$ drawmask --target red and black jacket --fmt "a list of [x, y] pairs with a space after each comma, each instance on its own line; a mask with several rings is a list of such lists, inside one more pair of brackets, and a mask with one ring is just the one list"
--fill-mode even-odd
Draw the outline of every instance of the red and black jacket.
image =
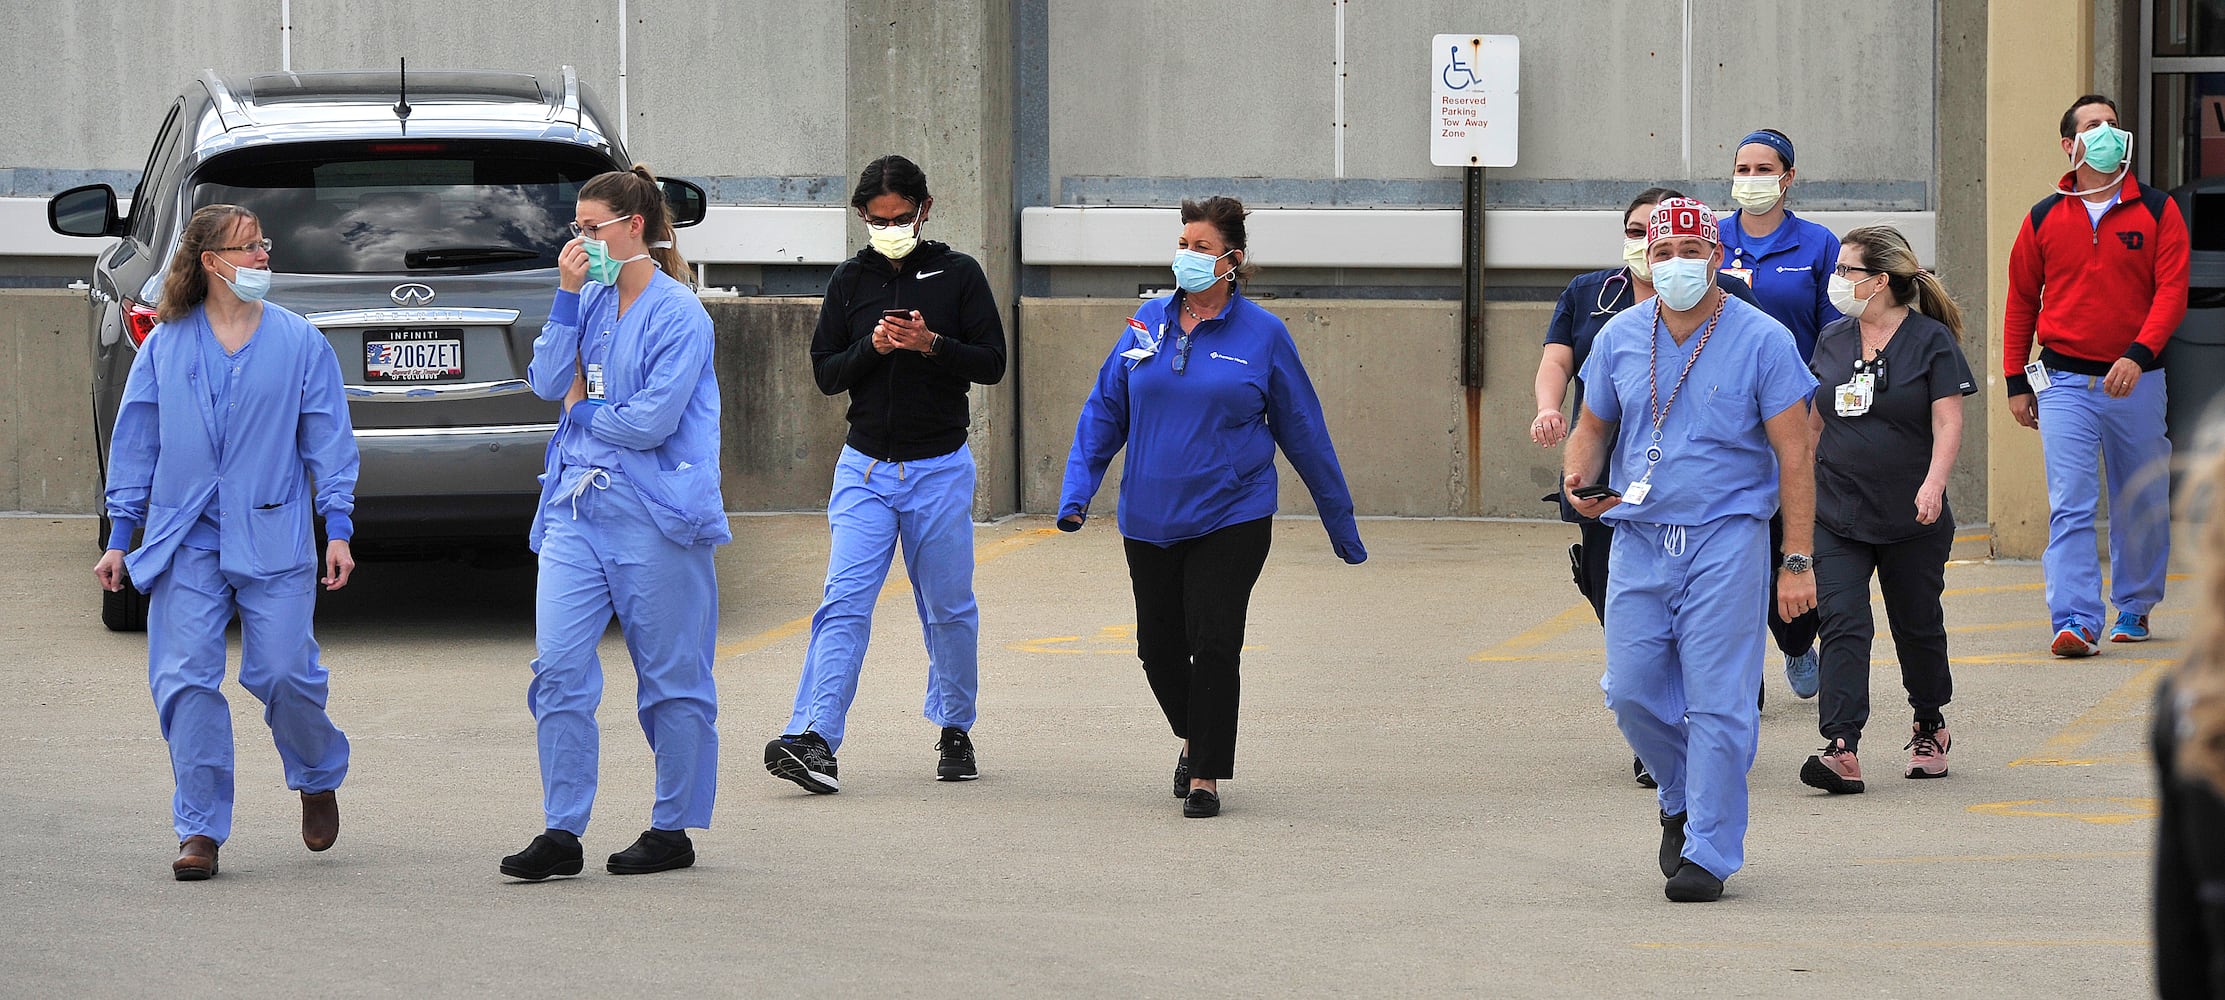
[[2035, 336], [2048, 369], [2099, 376], [2121, 357], [2133, 360], [2145, 371], [2160, 368], [2166, 343], [2186, 315], [2189, 277], [2189, 237], [2184, 219], [2170, 195], [2126, 177], [2117, 199], [2093, 225], [2080, 199], [2068, 193], [2075, 185], [2076, 173], [2064, 176], [2060, 191], [2035, 204], [2016, 237], [2009, 261], [2009, 284], [2004, 313], [2003, 372], [2010, 397], [2033, 392], [2024, 371]]

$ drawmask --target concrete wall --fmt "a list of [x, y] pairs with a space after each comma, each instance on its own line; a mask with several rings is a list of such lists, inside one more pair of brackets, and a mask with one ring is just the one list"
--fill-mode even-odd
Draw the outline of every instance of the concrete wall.
[[817, 300], [789, 298], [731, 298], [704, 300], [717, 332], [715, 363], [721, 391], [723, 492], [729, 509], [752, 511], [812, 510], [825, 508], [833, 470], [848, 428], [844, 418], [848, 395], [828, 398], [818, 390], [810, 365], [809, 348], [819, 309]]
[[91, 429], [91, 306], [83, 293], [62, 291], [0, 292], [0, 361], [12, 386], [0, 394], [0, 510], [93, 513], [98, 505], [98, 470]]
[[1936, 189], [1938, 217], [1936, 261], [1929, 261], [1963, 312], [1961, 347], [1978, 380], [1979, 393], [1965, 400], [1963, 442], [1949, 488], [1949, 499], [1959, 521], [1973, 523], [1988, 519], [1988, 413], [2002, 404], [2002, 390], [1990, 373], [1998, 367], [1990, 362], [2000, 336], [1997, 315], [1991, 308], [1986, 210], [1986, 3], [1966, 1], [1941, 5], [1937, 58], [1940, 68], [1938, 114], [1934, 124], [1940, 159]]
[[[1553, 508], [1536, 500], [1558, 482], [1559, 452], [1539, 449], [1525, 437], [1532, 410], [1529, 389], [1551, 303], [1504, 303], [1487, 308], [1486, 387], [1473, 398], [1459, 384], [1458, 304], [1394, 301], [1269, 300], [1262, 303], [1288, 324], [1323, 402], [1326, 418], [1357, 507], [1364, 515], [1552, 517]], [[1019, 444], [1022, 510], [1045, 513], [1056, 510], [1073, 428], [1095, 375], [1136, 304], [1122, 299], [1028, 299], [1021, 303], [1022, 438]], [[1287, 462], [1281, 461], [1281, 508], [1285, 513], [1313, 511], [1310, 496]], [[1109, 515], [1116, 500], [1120, 463], [1116, 458], [1091, 509]]]

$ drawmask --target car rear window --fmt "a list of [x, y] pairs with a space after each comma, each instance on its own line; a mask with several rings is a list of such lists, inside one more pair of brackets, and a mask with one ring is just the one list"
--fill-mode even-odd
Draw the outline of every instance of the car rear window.
[[568, 236], [579, 186], [611, 166], [587, 151], [569, 145], [398, 141], [334, 146], [265, 148], [213, 161], [196, 173], [193, 206], [230, 203], [246, 207], [261, 219], [265, 236], [272, 240], [271, 267], [278, 272], [309, 274], [482, 272], [552, 267]]

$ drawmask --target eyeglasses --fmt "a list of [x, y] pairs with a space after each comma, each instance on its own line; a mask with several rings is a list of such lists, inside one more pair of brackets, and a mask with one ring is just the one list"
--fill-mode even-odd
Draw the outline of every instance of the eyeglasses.
[[1186, 369], [1187, 358], [1191, 344], [1191, 334], [1183, 333], [1178, 336], [1176, 344], [1176, 353], [1173, 360], [1172, 369], [1175, 374], [1180, 375], [1184, 373]]
[[628, 215], [601, 222], [583, 225], [575, 221], [569, 224], [570, 230], [575, 237], [585, 237], [608, 225], [629, 220], [636, 217], [635, 215]]
[[900, 228], [908, 228], [914, 225], [918, 219], [917, 209], [893, 219], [884, 219], [860, 213], [861, 221], [870, 228], [877, 229]]
[[212, 252], [219, 252], [260, 251], [267, 254], [273, 249], [274, 245], [273, 241], [267, 237], [240, 245], [208, 248]]
[[1840, 263], [1834, 266], [1833, 274], [1842, 277], [1848, 277], [1851, 272], [1860, 272], [1867, 275], [1875, 275], [1883, 272], [1873, 269]]

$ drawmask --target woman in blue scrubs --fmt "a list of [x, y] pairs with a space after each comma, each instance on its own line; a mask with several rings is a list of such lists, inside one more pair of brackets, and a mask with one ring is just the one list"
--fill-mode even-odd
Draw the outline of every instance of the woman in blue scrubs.
[[1117, 511], [1136, 602], [1138, 654], [1155, 697], [1183, 748], [1174, 769], [1174, 789], [1187, 818], [1210, 818], [1221, 811], [1216, 782], [1233, 776], [1240, 688], [1239, 665], [1249, 599], [1269, 551], [1278, 480], [1273, 460], [1278, 445], [1307, 485], [1337, 556], [1352, 565], [1366, 560], [1346, 485], [1314, 390], [1284, 322], [1239, 293], [1239, 279], [1249, 274], [1244, 207], [1233, 197], [1183, 202], [1173, 267], [1179, 291], [1141, 305], [1107, 356], [1081, 413], [1065, 471], [1058, 527], [1078, 531], [1113, 456], [1127, 449]]
[[501, 860], [502, 874], [527, 881], [579, 873], [599, 768], [599, 735], [595, 715], [604, 686], [597, 646], [614, 614], [618, 621], [637, 675], [637, 714], [655, 758], [656, 782], [649, 829], [605, 865], [611, 874], [642, 874], [691, 866], [696, 855], [685, 829], [708, 827], [715, 799], [718, 752], [713, 664], [717, 611], [713, 548], [730, 540], [720, 489], [720, 397], [712, 366], [713, 330], [676, 249], [661, 188], [647, 167], [600, 174], [580, 187], [572, 239], [559, 254], [560, 286], [528, 367], [535, 393], [564, 403], [562, 421], [549, 446], [538, 513], [528, 540], [539, 554], [535, 657], [528, 697], [537, 725], [547, 829], [524, 850]]
[[[1811, 359], [1819, 330], [1841, 316], [1830, 304], [1828, 286], [1841, 247], [1838, 239], [1824, 226], [1799, 218], [1786, 207], [1787, 195], [1796, 175], [1794, 146], [1787, 136], [1774, 129], [1762, 129], [1746, 135], [1737, 147], [1731, 196], [1740, 207], [1734, 221], [1722, 227], [1724, 262], [1721, 269], [1750, 285], [1763, 312], [1791, 330], [1802, 361]], [[1787, 682], [1797, 696], [1808, 699], [1817, 693], [1819, 680], [1815, 643], [1819, 622], [1812, 610], [1789, 622], [1770, 614], [1767, 621], [1784, 659]], [[1781, 516], [1771, 518], [1772, 560], [1781, 547], [1784, 528]]]
[[[179, 881], [204, 880], [217, 874], [219, 847], [230, 835], [234, 798], [234, 751], [230, 712], [223, 694], [227, 625], [236, 613], [243, 633], [239, 683], [262, 701], [288, 784], [302, 795], [304, 842], [312, 852], [331, 848], [340, 830], [336, 791], [348, 769], [349, 743], [325, 713], [329, 677], [312, 634], [318, 566], [312, 552], [311, 512], [324, 516], [328, 538], [321, 581], [328, 591], [343, 588], [352, 573], [352, 516], [358, 459], [335, 353], [322, 333], [297, 314], [265, 302], [272, 246], [252, 213], [232, 205], [211, 205], [191, 216], [166, 271], [156, 326], [133, 363], [112, 437], [104, 506], [113, 528], [95, 576], [111, 592], [131, 584], [148, 593], [149, 681], [174, 773], [173, 824], [182, 843], [171, 870]], [[125, 555], [136, 532], [141, 545]]]

